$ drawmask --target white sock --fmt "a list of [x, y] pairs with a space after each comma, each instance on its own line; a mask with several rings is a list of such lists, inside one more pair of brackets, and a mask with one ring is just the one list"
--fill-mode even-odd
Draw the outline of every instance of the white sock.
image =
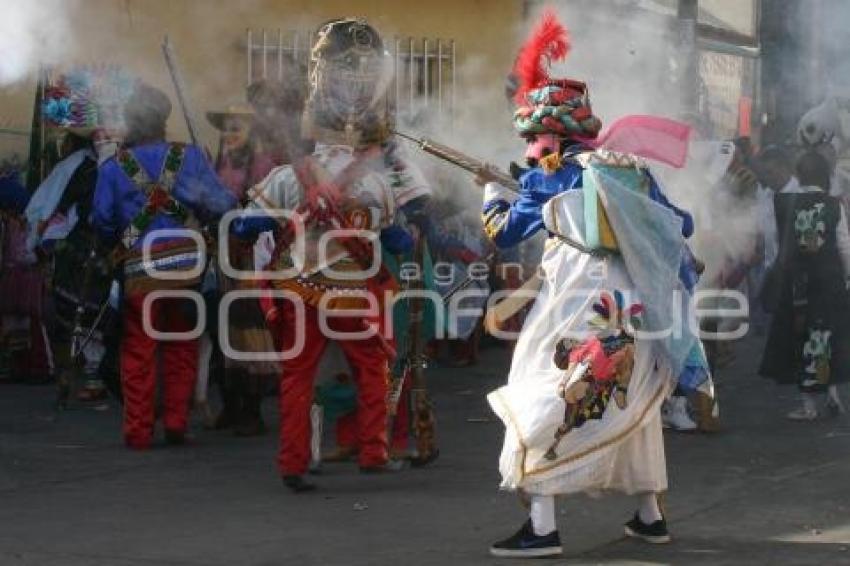
[[529, 515], [532, 523], [534, 534], [538, 536], [544, 536], [549, 534], [556, 530], [555, 509], [555, 500], [553, 496], [548, 496], [532, 495], [531, 499]]
[[646, 493], [638, 496], [639, 507], [638, 511], [641, 522], [648, 525], [662, 519], [662, 515], [659, 508], [656, 493]]

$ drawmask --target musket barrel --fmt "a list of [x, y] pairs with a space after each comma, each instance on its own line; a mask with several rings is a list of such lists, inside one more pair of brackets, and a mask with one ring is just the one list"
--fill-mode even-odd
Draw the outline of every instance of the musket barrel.
[[507, 173], [491, 166], [480, 160], [476, 159], [450, 147], [426, 138], [421, 139], [396, 131], [396, 135], [415, 143], [424, 151], [438, 158], [453, 164], [476, 175], [485, 171], [500, 184], [509, 189], [515, 191], [519, 191], [519, 183]]
[[193, 145], [199, 146], [199, 142], [198, 131], [194, 121], [194, 116], [190, 110], [188, 101], [185, 92], [185, 85], [179, 71], [171, 43], [168, 35], [166, 35], [161, 46], [165, 61], [174, 87], [178, 102], [185, 119], [190, 140]]

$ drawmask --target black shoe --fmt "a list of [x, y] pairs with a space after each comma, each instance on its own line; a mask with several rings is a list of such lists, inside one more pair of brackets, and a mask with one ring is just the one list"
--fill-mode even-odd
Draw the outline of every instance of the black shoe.
[[165, 433], [165, 440], [168, 445], [175, 446], [181, 446], [186, 444], [186, 436], [184, 431], [172, 430], [166, 429], [164, 435]]
[[497, 557], [522, 558], [538, 558], [558, 556], [563, 553], [558, 531], [555, 530], [544, 536], [539, 536], [534, 533], [530, 518], [515, 535], [509, 538], [495, 543], [490, 547], [490, 554]]
[[667, 529], [666, 520], [662, 518], [648, 525], [642, 522], [638, 513], [635, 514], [634, 518], [625, 525], [625, 534], [629, 537], [642, 539], [646, 542], [654, 544], [665, 544], [670, 542], [671, 538]]
[[301, 493], [315, 491], [317, 486], [304, 480], [302, 476], [298, 475], [288, 475], [282, 477], [284, 485], [295, 493]]

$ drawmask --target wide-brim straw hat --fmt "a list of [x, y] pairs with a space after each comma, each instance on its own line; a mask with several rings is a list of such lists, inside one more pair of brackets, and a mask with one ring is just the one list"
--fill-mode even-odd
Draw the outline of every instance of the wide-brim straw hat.
[[250, 106], [244, 105], [230, 105], [222, 111], [217, 111], [207, 112], [206, 116], [211, 125], [220, 131], [224, 129], [224, 122], [227, 117], [239, 117], [249, 119], [254, 116], [254, 111]]

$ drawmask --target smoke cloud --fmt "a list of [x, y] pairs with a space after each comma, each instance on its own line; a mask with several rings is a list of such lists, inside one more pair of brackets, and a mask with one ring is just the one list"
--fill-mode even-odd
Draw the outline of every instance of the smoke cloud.
[[[587, 81], [595, 113], [608, 125], [625, 115], [642, 113], [681, 118], [680, 77], [685, 65], [679, 46], [674, 14], [668, 2], [609, 0], [605, 1], [574, 0], [554, 3], [559, 16], [570, 31], [573, 48], [566, 61], [553, 67], [551, 75]], [[128, 4], [127, 17], [113, 22], [98, 22], [98, 27], [115, 30], [94, 43], [75, 46], [74, 27], [69, 21], [75, 10], [82, 7], [78, 0], [0, 0], [5, 16], [0, 22], [0, 87], [24, 80], [42, 63], [59, 64], [105, 55], [172, 94], [157, 44], [166, 30], [145, 3]], [[513, 60], [495, 61], [487, 53], [466, 53], [458, 60], [456, 102], [451, 120], [439, 119], [433, 102], [417, 101], [414, 106], [421, 109], [399, 121], [399, 127], [413, 134], [428, 136], [506, 170], [512, 160], [521, 162], [524, 145], [511, 126], [513, 107], [505, 97], [503, 85], [492, 81], [494, 65], [499, 65], [506, 79]], [[183, 15], [198, 23], [193, 40], [210, 47], [209, 54], [186, 48], [186, 35], [173, 35], [179, 65], [185, 70], [187, 86], [204, 141], [213, 141], [217, 134], [204, 121], [202, 112], [242, 99], [245, 76], [233, 70], [243, 63], [241, 45], [221, 45], [221, 37], [233, 37], [232, 29], [256, 24], [255, 15], [262, 2], [227, 3], [227, 10], [209, 10], [205, 2], [189, 2]], [[482, 192], [474, 185], [472, 175], [408, 146], [408, 153], [425, 171], [440, 199], [449, 200], [465, 211], [470, 223], [478, 223]], [[660, 166], [653, 169], [666, 181], [665, 189], [676, 203], [690, 210], [717, 210], [716, 187], [706, 182], [704, 175], [687, 169], [674, 175]], [[533, 12], [525, 22], [517, 24], [503, 39], [519, 47], [538, 17]], [[711, 232], [731, 234], [735, 219], [720, 212], [712, 215]], [[284, 27], [310, 29], [317, 24], [316, 18], [296, 14]], [[131, 40], [107, 49], [111, 37], [132, 29]], [[171, 133], [183, 134], [182, 118], [176, 110], [172, 118]], [[746, 236], [726, 242], [728, 250], [746, 249]], [[388, 40], [399, 30], [379, 29]], [[450, 106], [446, 90], [444, 107]]]
[[0, 86], [6, 86], [24, 80], [38, 69], [39, 64], [54, 64], [68, 57], [73, 45], [73, 37], [67, 14], [75, 8], [76, 0], [0, 0], [3, 16], [0, 20]]
[[[606, 125], [628, 114], [651, 114], [676, 118], [680, 112], [678, 76], [684, 64], [677, 48], [675, 29], [671, 27], [668, 13], [630, 8], [623, 2], [592, 2], [578, 0], [573, 2], [552, 3], [561, 21], [570, 31], [572, 49], [566, 60], [551, 69], [551, 77], [567, 77], [587, 82], [594, 111]], [[512, 128], [513, 104], [507, 98], [502, 85], [479, 82], [479, 78], [492, 73], [493, 62], [480, 57], [468, 57], [457, 71], [463, 81], [451, 122], [441, 121], [432, 113], [423, 112], [404, 126], [504, 169], [513, 161], [523, 164], [524, 143]], [[470, 222], [477, 222], [481, 205], [481, 191], [474, 184], [470, 174], [412, 150], [411, 155], [435, 182], [437, 195], [467, 209]], [[533, 12], [526, 22], [517, 24], [505, 40], [514, 42], [517, 51], [539, 18]], [[514, 60], [505, 60], [502, 64], [506, 82]]]
[[[581, 80], [587, 82], [594, 112], [607, 125], [626, 115], [645, 114], [681, 119], [685, 114], [682, 102], [682, 80], [687, 61], [680, 47], [675, 9], [653, 2], [591, 2], [576, 0], [567, 7], [562, 3], [554, 3], [560, 19], [570, 31], [572, 49], [566, 60], [552, 67], [551, 75]], [[754, 199], [733, 191], [724, 178], [726, 165], [722, 161], [720, 140], [694, 144], [691, 158], [685, 169], [677, 170], [650, 162], [651, 169], [674, 204], [694, 213], [697, 233], [690, 243], [696, 255], [708, 264], [703, 283], [713, 285], [731, 266], [751, 259], [756, 237], [756, 204]], [[476, 90], [461, 97], [451, 125], [439, 122], [433, 116], [423, 115], [410, 128], [506, 169], [511, 160], [521, 163], [524, 145], [510, 126], [513, 108], [501, 90], [496, 91], [491, 83], [487, 93]], [[468, 222], [477, 223], [482, 197], [474, 185], [470, 174], [413, 153], [414, 157], [435, 182], [438, 195], [467, 211]], [[457, 71], [467, 79], [464, 84], [473, 84], [486, 62], [472, 57]], [[512, 37], [517, 50], [538, 18], [533, 13], [526, 23], [516, 26]], [[505, 76], [510, 70], [512, 61], [505, 61]]]

